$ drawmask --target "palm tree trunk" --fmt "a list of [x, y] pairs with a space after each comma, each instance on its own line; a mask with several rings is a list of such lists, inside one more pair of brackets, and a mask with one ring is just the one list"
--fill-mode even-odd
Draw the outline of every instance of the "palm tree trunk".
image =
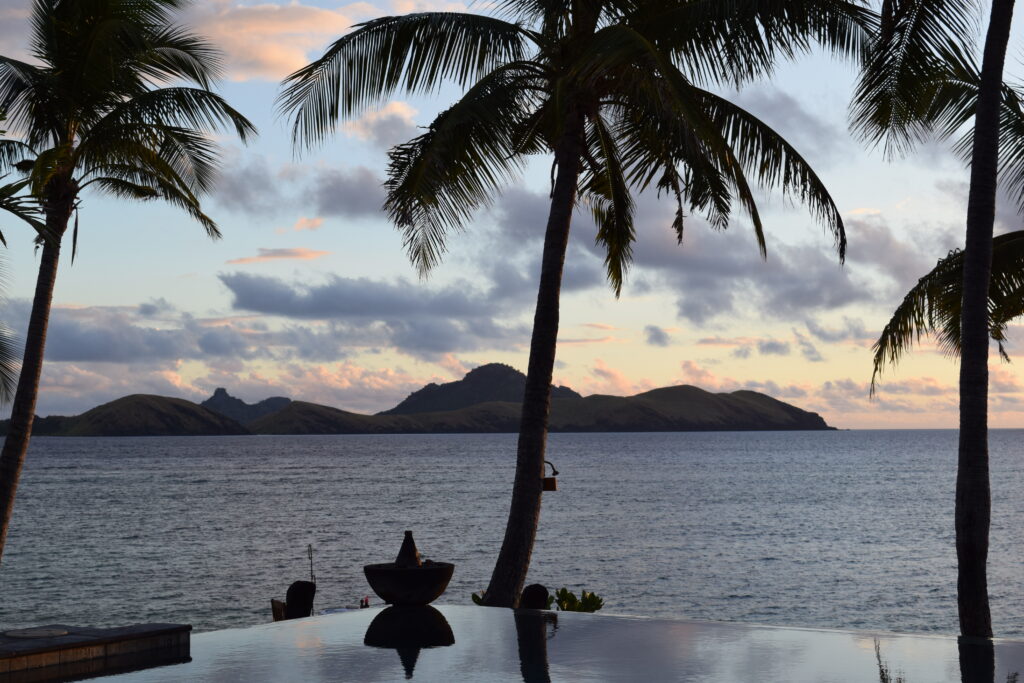
[[513, 607], [517, 604], [527, 574], [540, 516], [546, 442], [550, 407], [550, 397], [559, 321], [560, 288], [573, 211], [575, 206], [582, 146], [583, 115], [572, 115], [567, 123], [564, 134], [554, 153], [558, 169], [553, 190], [544, 243], [540, 280], [521, 417], [512, 500], [504, 539], [483, 603], [492, 606]]
[[961, 329], [960, 414], [959, 446], [955, 512], [956, 544], [958, 563], [958, 607], [961, 635], [972, 637], [992, 637], [992, 630], [987, 585], [987, 563], [991, 503], [987, 433], [989, 334], [987, 308], [991, 268], [998, 165], [999, 115], [1003, 71], [1013, 9], [1014, 0], [994, 0], [984, 50], [973, 143], [964, 258]]
[[66, 229], [71, 211], [69, 204], [65, 207], [47, 211], [47, 225], [53, 237], [44, 241], [22, 363], [10, 420], [9, 430], [0, 455], [0, 557], [1, 561], [13, 508], [18, 481], [30, 440], [44, 356], [46, 336], [59, 259], [60, 239]]

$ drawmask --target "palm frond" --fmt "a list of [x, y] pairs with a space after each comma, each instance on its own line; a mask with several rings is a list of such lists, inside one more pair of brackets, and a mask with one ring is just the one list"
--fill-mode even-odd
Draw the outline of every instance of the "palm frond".
[[423, 276], [438, 263], [445, 250], [445, 238], [448, 231], [459, 227], [481, 206], [490, 203], [503, 185], [522, 168], [522, 154], [519, 148], [524, 135], [530, 91], [518, 86], [523, 79], [529, 80], [533, 77], [513, 64], [486, 75], [451, 108], [439, 115], [424, 134], [391, 150], [386, 186], [387, 198], [384, 208], [403, 235], [409, 257]]
[[181, 176], [170, 162], [158, 151], [141, 147], [128, 152], [121, 164], [109, 159], [104, 163], [82, 187], [93, 185], [98, 189], [118, 197], [141, 200], [160, 199], [184, 210], [195, 220], [201, 224], [211, 238], [219, 239], [220, 233], [214, 221], [202, 211], [200, 201], [194, 188], [190, 186], [189, 179]]
[[9, 124], [21, 131], [30, 132], [38, 126], [40, 108], [33, 101], [32, 92], [39, 90], [43, 80], [43, 72], [39, 67], [0, 55], [0, 109], [5, 112]]
[[975, 50], [974, 39], [977, 33], [975, 3], [970, 0], [902, 0], [885, 4], [884, 30], [872, 47], [868, 60], [859, 77], [851, 107], [851, 128], [858, 137], [872, 145], [882, 145], [888, 156], [902, 155], [931, 135], [936, 92], [944, 77], [949, 59], [966, 64]]
[[[85, 133], [85, 137], [105, 141], [123, 132], [126, 125], [147, 125], [159, 128], [169, 127], [194, 129], [203, 131], [232, 130], [244, 143], [257, 134], [256, 128], [246, 117], [229, 105], [223, 97], [206, 89], [185, 87], [167, 87], [144, 92], [113, 107]], [[82, 144], [89, 144], [87, 139]]]
[[786, 196], [805, 205], [832, 235], [841, 262], [845, 259], [846, 240], [843, 219], [824, 183], [796, 149], [774, 130], [745, 110], [723, 98], [710, 92], [705, 92], [707, 112], [740, 162], [762, 188], [779, 188]]
[[[13, 400], [19, 374], [20, 366], [19, 350], [21, 345], [16, 334], [5, 324], [0, 323], [0, 403], [7, 403]], [[0, 260], [0, 289], [7, 290], [9, 281], [7, 264], [5, 260]]]
[[620, 295], [625, 276], [632, 259], [632, 245], [636, 237], [634, 222], [634, 203], [614, 134], [600, 115], [592, 117], [587, 133], [587, 149], [591, 151], [594, 157], [591, 165], [584, 174], [580, 186], [580, 193], [583, 199], [589, 202], [593, 217], [597, 225], [596, 243], [604, 247], [607, 276], [616, 296]]
[[223, 54], [214, 44], [192, 33], [181, 27], [173, 26], [157, 26], [149, 38], [147, 48], [138, 58], [140, 71], [155, 82], [162, 84], [170, 81], [181, 80], [194, 83], [207, 90], [211, 88], [213, 83], [223, 77]]
[[[922, 336], [934, 335], [941, 351], [950, 356], [959, 356], [964, 250], [954, 250], [945, 257], [908, 292], [873, 346], [873, 370], [871, 388], [872, 394], [886, 365], [895, 366]], [[1006, 327], [1010, 321], [1024, 314], [1024, 231], [1015, 231], [995, 237], [993, 241], [993, 256], [988, 305], [989, 331], [991, 338], [997, 342], [1001, 357], [1009, 359], [1004, 345]]]
[[[629, 78], [624, 78], [616, 85], [623, 103], [614, 108], [618, 111], [617, 136], [623, 140], [623, 156], [631, 183], [643, 189], [660, 176], [659, 189], [670, 189], [678, 185], [667, 168], [684, 167], [682, 188], [691, 208], [705, 214], [714, 227], [723, 229], [728, 225], [733, 201], [738, 201], [750, 218], [762, 257], [766, 256], [766, 242], [758, 208], [741, 161], [712, 117], [704, 91], [690, 84], [674, 66], [658, 56], [658, 50], [652, 47], [650, 64], [640, 61]], [[672, 225], [681, 239], [681, 212]]]
[[[999, 171], [999, 180], [1009, 195], [1015, 198], [1019, 213], [1024, 211], [1024, 108], [1022, 104], [1020, 91], [1014, 88], [1004, 87], [1004, 95], [1001, 108], [1000, 124]], [[963, 159], [967, 141], [973, 142], [973, 138], [968, 138], [969, 132], [957, 146], [958, 152]]]
[[[27, 178], [0, 186], [0, 210], [10, 214], [27, 223], [35, 230], [41, 233], [46, 230], [43, 220], [43, 212], [38, 200], [34, 197], [24, 193], [30, 186], [31, 180]], [[0, 232], [0, 242], [6, 247], [6, 240], [2, 232]], [[0, 176], [1, 181], [4, 176]]]
[[863, 59], [878, 24], [877, 15], [862, 3], [839, 0], [694, 0], [669, 3], [668, 10], [662, 3], [637, 3], [636, 11], [626, 15], [626, 21], [670, 52], [678, 65], [695, 83], [727, 83], [737, 85], [771, 75], [780, 57], [789, 59], [807, 52], [817, 45], [840, 56]]
[[293, 142], [310, 147], [318, 144], [335, 129], [338, 119], [356, 114], [369, 104], [382, 101], [395, 92], [420, 93], [438, 88], [443, 81], [450, 80], [461, 86], [470, 84], [500, 65], [522, 59], [529, 34], [516, 24], [485, 16], [461, 13], [432, 12], [380, 18], [357, 25], [356, 30], [333, 43], [320, 58], [286, 78], [277, 101], [279, 111], [293, 118]]
[[37, 155], [31, 147], [20, 140], [6, 139], [0, 139], [0, 176], [5, 175], [16, 169], [17, 165], [25, 161], [33, 159]]

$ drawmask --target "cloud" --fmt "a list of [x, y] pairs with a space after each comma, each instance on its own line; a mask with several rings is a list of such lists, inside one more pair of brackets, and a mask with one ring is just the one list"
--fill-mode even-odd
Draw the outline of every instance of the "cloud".
[[44, 365], [41, 379], [37, 413], [41, 415], [73, 415], [128, 394], [144, 393], [183, 398], [195, 401], [203, 400], [204, 396], [184, 381], [180, 373], [180, 364], [176, 362], [163, 363], [155, 367], [148, 363], [143, 365], [105, 363], [89, 364], [48, 362]]
[[[286, 211], [307, 212], [311, 208], [317, 213], [314, 217], [301, 216], [291, 227], [291, 231], [314, 230], [322, 227], [325, 217], [342, 217], [383, 216], [382, 209], [384, 198], [383, 181], [371, 170], [363, 166], [341, 168], [326, 166], [307, 167], [281, 163], [275, 167], [262, 156], [245, 154], [236, 150], [227, 154], [225, 165], [211, 197], [220, 207], [258, 218], [275, 215]], [[278, 233], [289, 232], [279, 228]]]
[[325, 44], [346, 34], [359, 19], [380, 15], [380, 10], [369, 3], [359, 2], [330, 9], [313, 6], [296, 1], [285, 3], [240, 4], [232, 0], [207, 0], [194, 4], [186, 13], [186, 19], [196, 32], [206, 37], [225, 52], [227, 72], [229, 79], [240, 81], [255, 79], [277, 81], [304, 66], [321, 54]]
[[709, 391], [714, 390], [719, 386], [719, 380], [713, 373], [695, 363], [694, 361], [686, 360], [681, 363], [681, 378], [684, 383], [694, 385]]
[[365, 113], [358, 118], [343, 124], [343, 130], [356, 138], [369, 141], [381, 149], [388, 149], [397, 144], [407, 141], [416, 136], [417, 132], [415, 117], [417, 110], [404, 101], [391, 101], [382, 107]]
[[279, 260], [314, 260], [330, 254], [332, 252], [326, 251], [320, 251], [303, 248], [259, 248], [257, 256], [237, 258], [226, 261], [227, 264], [243, 264], [258, 263]]
[[888, 303], [899, 299], [956, 244], [956, 237], [948, 225], [943, 228], [930, 225], [919, 234], [901, 238], [896, 235], [889, 223], [880, 216], [866, 216], [847, 220], [847, 234], [851, 237], [847, 255], [848, 266], [859, 272], [874, 271], [885, 275], [892, 283], [891, 287], [879, 289], [880, 298]]
[[399, 368], [369, 368], [350, 361], [339, 363], [313, 366], [294, 364], [285, 367], [275, 380], [287, 387], [285, 395], [308, 401], [341, 408], [348, 411], [371, 413], [392, 407], [429, 381], [447, 381], [437, 375], [426, 377], [412, 375]]
[[366, 216], [383, 216], [382, 208], [385, 196], [381, 179], [366, 167], [358, 166], [351, 169], [317, 169], [313, 183], [307, 192], [308, 198], [314, 205], [318, 214], [325, 216], [357, 217]]
[[301, 217], [291, 226], [291, 231], [314, 231], [319, 229], [324, 224], [324, 219], [320, 217], [306, 218], [308, 217]]
[[644, 327], [645, 340], [648, 345], [663, 347], [667, 347], [671, 342], [671, 336], [663, 329], [653, 325], [648, 325]]
[[[676, 293], [676, 315], [698, 325], [705, 325], [719, 318], [743, 313], [784, 320], [805, 319], [810, 312], [833, 309], [854, 303], [873, 301], [871, 289], [853, 278], [849, 268], [843, 268], [824, 246], [798, 245], [770, 242], [768, 261], [761, 259], [754, 241], [742, 224], [722, 232], [712, 231], [700, 217], [690, 217], [684, 243], [678, 246], [674, 235], [667, 227], [671, 221], [671, 207], [645, 194], [639, 203], [638, 239], [634, 248], [636, 271], [655, 278], [660, 286]], [[603, 256], [597, 247], [592, 247], [595, 256]]]
[[296, 320], [329, 322], [336, 337], [350, 339], [350, 343], [365, 346], [389, 346], [418, 357], [435, 360], [446, 354], [483, 349], [516, 349], [529, 338], [529, 327], [519, 322], [506, 322], [517, 309], [508, 307], [465, 282], [459, 282], [440, 288], [430, 288], [400, 279], [393, 282], [333, 276], [318, 284], [290, 284], [276, 278], [238, 272], [218, 276], [233, 296], [232, 306], [236, 310]]
[[824, 359], [813, 342], [796, 330], [793, 330], [800, 351], [805, 360], [812, 362], [823, 362]]
[[813, 319], [805, 321], [806, 328], [814, 337], [824, 342], [833, 343], [845, 341], [864, 342], [871, 343], [872, 337], [866, 330], [862, 320], [843, 316], [843, 325], [838, 328], [826, 328]]
[[594, 365], [590, 370], [590, 376], [584, 380], [580, 390], [585, 394], [598, 394], [626, 396], [644, 392], [655, 388], [651, 381], [646, 379], [635, 382], [631, 380], [621, 371], [607, 365], [604, 360], [599, 358], [594, 361]]
[[990, 392], [994, 394], [1021, 393], [1024, 389], [1015, 375], [1002, 367], [990, 367]]
[[19, 7], [3, 6], [10, 3], [0, 4], [0, 54], [25, 58], [27, 50], [27, 41], [30, 11], [27, 2], [18, 2]]
[[140, 316], [149, 318], [156, 317], [174, 312], [175, 310], [174, 306], [168, 302], [165, 298], [161, 297], [146, 303], [140, 304], [137, 309]]
[[835, 159], [843, 148], [849, 146], [849, 137], [845, 131], [811, 113], [801, 101], [782, 91], [769, 86], [746, 88], [730, 97], [735, 103], [746, 109], [776, 130], [807, 159], [812, 162], [829, 161]]
[[258, 155], [246, 154], [236, 149], [228, 149], [224, 156], [224, 165], [212, 192], [211, 198], [222, 208], [252, 216], [258, 216], [276, 213], [287, 201], [287, 189], [289, 177], [284, 168], [273, 171], [265, 158]]
[[772, 339], [767, 340], [759, 340], [757, 344], [758, 352], [762, 355], [790, 355], [790, 345], [784, 342]]
[[472, 368], [454, 355], [449, 353], [444, 355], [435, 363], [447, 370], [455, 378], [460, 379], [466, 375]]

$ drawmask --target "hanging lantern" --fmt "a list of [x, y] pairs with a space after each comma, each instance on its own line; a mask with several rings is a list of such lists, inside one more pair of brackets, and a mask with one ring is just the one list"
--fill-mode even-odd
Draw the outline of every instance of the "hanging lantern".
[[557, 478], [558, 472], [554, 466], [550, 461], [544, 460], [545, 464], [551, 466], [552, 476], [542, 478], [542, 491], [557, 491]]

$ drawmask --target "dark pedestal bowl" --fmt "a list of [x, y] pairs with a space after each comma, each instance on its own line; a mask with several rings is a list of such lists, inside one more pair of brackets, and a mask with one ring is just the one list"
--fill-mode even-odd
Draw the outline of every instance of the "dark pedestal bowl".
[[434, 562], [416, 567], [399, 567], [394, 563], [373, 564], [364, 566], [364, 573], [373, 591], [386, 603], [399, 606], [413, 606], [426, 605], [438, 598], [445, 590], [453, 574], [454, 564], [442, 562]]

